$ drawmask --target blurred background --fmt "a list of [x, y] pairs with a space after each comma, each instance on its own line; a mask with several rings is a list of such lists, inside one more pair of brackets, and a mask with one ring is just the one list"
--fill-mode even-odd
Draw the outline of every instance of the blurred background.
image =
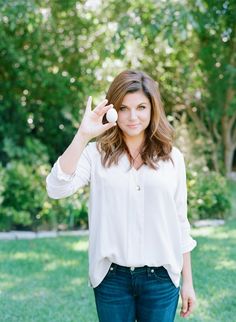
[[88, 96], [92, 94], [94, 106], [104, 97], [111, 82], [118, 73], [127, 68], [144, 70], [159, 83], [168, 120], [176, 130], [176, 144], [185, 155], [188, 171], [189, 219], [193, 220], [208, 218], [224, 218], [233, 214], [231, 193], [236, 194], [236, 99], [235, 95], [236, 83], [236, 1], [199, 0], [195, 1], [187, 0], [159, 1], [141, 0], [120, 2], [112, 0], [74, 1], [29, 1], [12, 1], [1, 1], [0, 24], [0, 176], [0, 231], [21, 230], [66, 229], [87, 227], [87, 207], [88, 189], [82, 189], [79, 194], [65, 200], [55, 201], [47, 199], [45, 188], [45, 178], [54, 162], [70, 143], [81, 121]]

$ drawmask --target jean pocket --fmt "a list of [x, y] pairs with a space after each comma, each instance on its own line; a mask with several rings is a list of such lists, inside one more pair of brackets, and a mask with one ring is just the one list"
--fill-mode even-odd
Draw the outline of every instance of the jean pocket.
[[109, 284], [114, 281], [116, 280], [116, 269], [111, 265], [109, 268], [108, 272], [106, 274], [98, 286], [97, 286], [93, 289], [96, 290], [106, 287], [107, 283]]
[[112, 264], [111, 265], [109, 268], [108, 272], [106, 273], [105, 278], [107, 278], [107, 277], [116, 275], [116, 270]]
[[95, 289], [102, 288], [100, 287], [104, 285], [104, 283], [109, 282], [110, 279], [112, 282], [112, 276], [113, 278], [116, 274], [116, 271], [114, 267], [111, 265], [109, 268], [108, 272], [106, 274], [98, 286], [93, 289]]
[[156, 279], [164, 281], [166, 281], [170, 280], [170, 277], [167, 270], [162, 266], [160, 267], [155, 267], [154, 269], [154, 273], [153, 273]]

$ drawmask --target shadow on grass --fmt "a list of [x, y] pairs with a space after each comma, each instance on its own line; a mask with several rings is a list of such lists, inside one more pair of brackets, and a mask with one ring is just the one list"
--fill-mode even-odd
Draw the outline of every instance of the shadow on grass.
[[91, 287], [88, 289], [88, 258], [87, 254], [88, 242], [87, 237], [61, 237], [50, 239], [20, 240], [2, 242], [0, 247], [1, 251], [0, 260], [1, 287], [2, 291], [0, 295], [1, 303], [0, 314], [1, 312], [1, 321], [74, 321], [96, 321], [95, 306]]
[[[1, 321], [18, 322], [25, 322], [32, 321], [36, 322], [57, 321], [69, 322], [74, 321], [97, 322], [93, 291], [87, 286], [88, 276], [88, 237], [62, 237], [50, 239], [21, 240], [0, 242], [0, 275], [1, 280], [0, 307]], [[199, 228], [192, 229], [192, 234], [199, 244], [192, 253], [192, 264], [194, 280], [194, 285], [197, 297], [197, 306], [193, 315], [188, 318], [189, 321], [200, 322], [213, 322], [217, 321], [231, 322], [235, 320], [236, 310], [236, 289], [235, 285], [236, 277], [236, 220], [228, 220], [224, 226]], [[181, 303], [180, 299], [175, 322], [184, 321], [179, 315]]]
[[[190, 321], [202, 322], [215, 321], [226, 321], [230, 322], [235, 320], [236, 310], [236, 251], [236, 219], [226, 221], [226, 225], [215, 227], [207, 227], [195, 229], [192, 230], [193, 237], [197, 240], [198, 244], [192, 253], [192, 265], [194, 280], [194, 285], [197, 298], [197, 306], [192, 316], [187, 319]], [[184, 320], [178, 317], [175, 321], [182, 321]], [[180, 308], [181, 300], [179, 303], [179, 310]]]

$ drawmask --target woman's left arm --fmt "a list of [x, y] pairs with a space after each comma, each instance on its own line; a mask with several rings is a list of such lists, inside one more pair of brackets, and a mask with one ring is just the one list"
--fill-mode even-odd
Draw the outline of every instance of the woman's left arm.
[[191, 228], [188, 220], [187, 213], [187, 183], [185, 162], [183, 154], [179, 150], [176, 159], [177, 174], [178, 182], [175, 197], [176, 206], [178, 218], [180, 226], [182, 242], [182, 246], [181, 250], [183, 258], [182, 277], [181, 295], [182, 301], [182, 306], [180, 314], [181, 317], [185, 317], [189, 316], [192, 312], [196, 302], [196, 298], [193, 286], [192, 276], [191, 261], [191, 251], [196, 247], [197, 243], [191, 236], [190, 232]]
[[180, 316], [184, 318], [188, 317], [192, 312], [196, 304], [196, 298], [194, 289], [193, 284], [192, 276], [191, 259], [191, 252], [187, 252], [183, 254], [183, 261], [182, 278], [181, 295], [182, 301], [182, 305], [181, 309]]

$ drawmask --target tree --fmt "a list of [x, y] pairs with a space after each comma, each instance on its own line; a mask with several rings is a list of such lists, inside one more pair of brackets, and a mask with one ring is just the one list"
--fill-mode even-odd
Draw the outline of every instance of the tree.
[[[97, 13], [109, 18], [109, 23], [114, 29], [113, 41], [118, 52], [122, 54], [122, 63], [120, 69], [124, 65], [130, 68], [139, 68], [145, 70], [159, 82], [164, 100], [167, 113], [177, 117], [183, 113], [187, 113], [189, 122], [193, 123], [198, 133], [205, 137], [204, 147], [208, 160], [209, 168], [228, 175], [231, 171], [233, 153], [235, 149], [236, 137], [235, 80], [235, 18], [236, 6], [235, 1], [220, 2], [215, 0], [201, 1], [160, 2], [139, 0], [135, 1], [124, 1], [121, 5], [111, 0], [102, 4]], [[109, 39], [112, 31], [108, 31], [106, 44], [110, 46]], [[117, 72], [112, 70], [106, 70], [106, 74]]]
[[[235, 22], [236, 16], [236, 2], [232, 0], [223, 2], [214, 0], [209, 0], [205, 1], [199, 1], [197, 7], [192, 2], [192, 12], [195, 22], [195, 30], [200, 42], [198, 55], [201, 62], [201, 68], [204, 72], [206, 80], [204, 84], [207, 88], [208, 95], [204, 99], [205, 108], [202, 117], [197, 116], [197, 122], [204, 124], [203, 129], [205, 134], [210, 133], [213, 142], [215, 159], [214, 157], [214, 163], [216, 170], [220, 170], [217, 163], [217, 156], [223, 154], [225, 172], [228, 176], [232, 170], [233, 155], [236, 148], [236, 101], [235, 97], [236, 81], [236, 26]], [[193, 113], [189, 113], [191, 117]]]

